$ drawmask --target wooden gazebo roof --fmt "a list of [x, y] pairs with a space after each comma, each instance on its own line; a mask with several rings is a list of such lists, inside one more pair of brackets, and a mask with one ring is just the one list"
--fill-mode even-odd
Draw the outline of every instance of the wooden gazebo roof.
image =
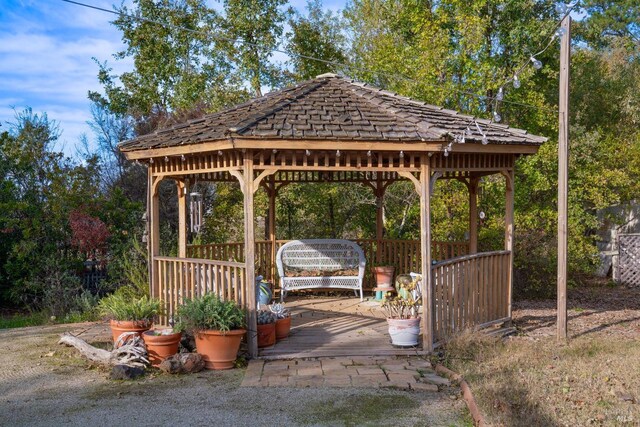
[[484, 133], [490, 144], [532, 146], [533, 150], [521, 150], [525, 152], [534, 152], [546, 139], [523, 130], [477, 118], [414, 100], [333, 74], [325, 74], [311, 80], [251, 100], [237, 106], [124, 142], [118, 147], [130, 158], [141, 158], [157, 155], [186, 153], [218, 148], [221, 142], [237, 148], [250, 148], [252, 143], [268, 142], [274, 148], [293, 148], [290, 142], [306, 140], [308, 146], [321, 141], [325, 150], [328, 142], [334, 149], [346, 148], [349, 143], [375, 142], [415, 146], [416, 150], [423, 151], [426, 143], [449, 143], [457, 135], [464, 135], [467, 142], [480, 145]]

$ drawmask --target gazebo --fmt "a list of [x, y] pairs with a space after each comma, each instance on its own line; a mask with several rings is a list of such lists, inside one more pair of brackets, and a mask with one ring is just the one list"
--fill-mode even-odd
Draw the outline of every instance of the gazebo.
[[[127, 158], [148, 165], [148, 205], [150, 284], [151, 295], [163, 301], [170, 316], [182, 299], [214, 291], [223, 298], [235, 300], [247, 309], [249, 330], [256, 330], [256, 304], [255, 291], [256, 261], [271, 277], [277, 248], [283, 242], [276, 240], [275, 219], [276, 196], [280, 187], [289, 183], [356, 182], [371, 187], [379, 201], [376, 219], [376, 239], [360, 242], [369, 261], [391, 263], [407, 271], [421, 271], [423, 279], [423, 351], [430, 351], [452, 333], [469, 327], [509, 321], [511, 317], [513, 242], [514, 168], [517, 156], [535, 153], [546, 139], [520, 130], [420, 102], [333, 74], [325, 74], [288, 88], [273, 92], [234, 107], [124, 142], [119, 147]], [[195, 181], [238, 182], [244, 196], [244, 243], [193, 246], [187, 243], [187, 200], [189, 188]], [[431, 191], [437, 179], [454, 179], [463, 182], [469, 190], [469, 241], [462, 243], [432, 243], [430, 221]], [[400, 179], [412, 182], [420, 199], [420, 240], [415, 242], [383, 240], [382, 198], [388, 185]], [[505, 177], [506, 189], [504, 250], [478, 254], [478, 224], [477, 195], [480, 178], [498, 173]], [[177, 258], [160, 254], [158, 185], [166, 179], [175, 181], [178, 192], [179, 230]], [[263, 187], [269, 196], [267, 225], [269, 240], [256, 242], [254, 228], [254, 193]], [[256, 336], [247, 334], [250, 357], [258, 354]], [[432, 265], [432, 251], [437, 251], [439, 262]]]

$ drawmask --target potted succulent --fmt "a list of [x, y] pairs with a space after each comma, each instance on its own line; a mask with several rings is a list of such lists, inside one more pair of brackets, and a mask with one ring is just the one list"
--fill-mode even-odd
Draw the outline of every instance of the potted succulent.
[[287, 338], [290, 332], [291, 324], [291, 317], [289, 312], [287, 308], [285, 308], [284, 303], [275, 303], [270, 306], [270, 310], [276, 315], [276, 323], [275, 327], [276, 335], [276, 340], [279, 340]]
[[418, 315], [418, 309], [421, 303], [421, 299], [416, 295], [419, 277], [408, 284], [402, 284], [401, 286], [405, 291], [409, 293], [409, 297], [393, 296], [392, 292], [387, 293], [382, 305], [387, 317], [388, 329], [392, 345], [403, 347], [413, 347], [417, 346], [420, 332], [420, 318]]
[[157, 329], [143, 332], [142, 336], [147, 348], [150, 363], [154, 366], [158, 366], [164, 359], [177, 353], [182, 335], [179, 331], [177, 332], [172, 329]]
[[110, 325], [112, 333], [113, 341], [116, 342], [121, 334], [127, 332], [135, 332], [139, 334], [150, 329], [153, 325], [154, 318], [159, 314], [161, 305], [160, 301], [150, 298], [147, 296], [138, 297], [129, 292], [119, 290], [114, 293], [100, 300], [98, 307], [100, 313], [110, 319]]
[[233, 368], [242, 338], [246, 332], [245, 326], [246, 312], [233, 301], [223, 301], [215, 294], [210, 293], [184, 302], [178, 309], [178, 322], [176, 329], [180, 331], [190, 331], [194, 334], [197, 353], [202, 355], [207, 369], [221, 370]]
[[276, 323], [277, 317], [275, 313], [267, 310], [260, 310], [257, 314], [257, 325], [258, 347], [260, 348], [274, 345], [276, 341]]

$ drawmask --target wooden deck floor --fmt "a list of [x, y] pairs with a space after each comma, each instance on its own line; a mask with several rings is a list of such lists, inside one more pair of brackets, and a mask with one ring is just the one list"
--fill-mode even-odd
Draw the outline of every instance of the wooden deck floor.
[[304, 297], [290, 297], [286, 299], [286, 304], [292, 314], [292, 327], [290, 337], [280, 341], [272, 347], [260, 349], [260, 357], [268, 359], [337, 356], [371, 356], [414, 355], [422, 349], [395, 348], [390, 344], [387, 328], [387, 324], [379, 303], [370, 299], [360, 303], [359, 298], [349, 297], [320, 297], [306, 296]]

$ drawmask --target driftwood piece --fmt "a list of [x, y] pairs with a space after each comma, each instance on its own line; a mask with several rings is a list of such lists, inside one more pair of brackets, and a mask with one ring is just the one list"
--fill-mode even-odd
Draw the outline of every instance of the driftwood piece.
[[111, 352], [92, 346], [83, 340], [67, 332], [61, 335], [59, 342], [59, 344], [63, 344], [74, 347], [81, 353], [81, 355], [90, 360], [105, 365], [112, 365], [113, 363], [111, 356]]
[[116, 348], [111, 352], [92, 346], [85, 341], [69, 333], [63, 333], [58, 343], [74, 347], [85, 357], [91, 361], [110, 366], [117, 365], [124, 365], [136, 367], [145, 367], [149, 365], [146, 347], [143, 340], [136, 333], [124, 333], [120, 336], [115, 345]]

